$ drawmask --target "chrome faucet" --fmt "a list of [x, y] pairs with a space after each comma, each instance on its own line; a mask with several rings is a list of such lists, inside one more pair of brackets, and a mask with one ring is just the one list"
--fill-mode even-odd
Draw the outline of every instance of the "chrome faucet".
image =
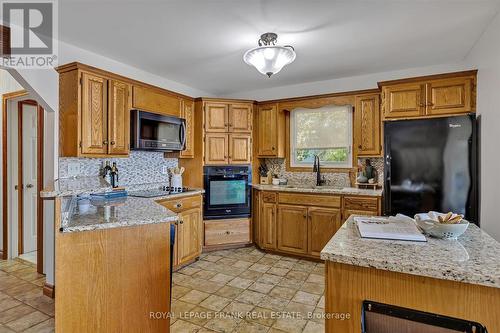
[[314, 155], [314, 159], [313, 172], [316, 172], [316, 186], [321, 186], [324, 182], [325, 181], [321, 179], [320, 163], [320, 159], [318, 155]]

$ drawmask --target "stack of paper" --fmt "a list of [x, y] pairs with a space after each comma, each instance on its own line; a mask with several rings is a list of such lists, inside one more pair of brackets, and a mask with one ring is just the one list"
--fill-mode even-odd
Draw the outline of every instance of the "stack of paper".
[[425, 237], [420, 231], [412, 219], [407, 217], [396, 216], [398, 217], [356, 217], [354, 218], [361, 236], [361, 237], [366, 238], [388, 239], [395, 240], [416, 241], [423, 242], [427, 241]]

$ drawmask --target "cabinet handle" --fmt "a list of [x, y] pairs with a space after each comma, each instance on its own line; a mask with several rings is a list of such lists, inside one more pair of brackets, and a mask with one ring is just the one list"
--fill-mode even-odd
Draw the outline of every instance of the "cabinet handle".
[[106, 140], [104, 140], [103, 143], [103, 145], [108, 145], [108, 141]]
[[115, 145], [115, 141], [111, 141], [111, 145]]
[[180, 220], [179, 223], [182, 224], [184, 223], [183, 220]]

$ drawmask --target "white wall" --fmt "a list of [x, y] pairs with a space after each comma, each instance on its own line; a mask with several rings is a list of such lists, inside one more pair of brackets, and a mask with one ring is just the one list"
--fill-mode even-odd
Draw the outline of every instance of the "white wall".
[[[7, 93], [18, 91], [23, 89], [11, 75], [7, 71], [0, 69], [0, 96]], [[3, 247], [3, 229], [4, 228], [0, 227], [0, 249], [4, 248]], [[0, 141], [2, 137], [2, 121], [3, 117], [0, 116]], [[4, 114], [3, 113], [3, 106], [0, 102], [0, 115]], [[2, 169], [4, 164], [0, 163], [0, 174], [4, 173]], [[0, 217], [3, 213], [3, 207], [4, 206], [0, 205]], [[0, 190], [0, 203], [3, 199], [1, 191]], [[1, 142], [2, 147], [6, 143]]]
[[252, 99], [260, 101], [285, 98], [305, 96], [330, 93], [352, 91], [377, 88], [377, 82], [410, 77], [460, 71], [464, 70], [471, 69], [467, 64], [460, 63], [454, 64], [445, 64], [394, 71], [375, 73], [365, 75], [342, 78], [323, 81], [308, 82], [299, 84], [283, 86], [272, 88], [260, 89], [252, 91], [231, 94], [223, 97], [232, 98], [237, 98]]
[[500, 110], [500, 16], [498, 13], [464, 61], [469, 65], [478, 68], [477, 99], [477, 110], [481, 117], [481, 132], [480, 136], [481, 146], [481, 227], [500, 242], [500, 220], [498, 216], [498, 207], [500, 200]]

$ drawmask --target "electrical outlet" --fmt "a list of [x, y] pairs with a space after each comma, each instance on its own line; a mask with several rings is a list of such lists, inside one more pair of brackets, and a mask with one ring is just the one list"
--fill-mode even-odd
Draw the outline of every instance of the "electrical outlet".
[[162, 174], [167, 175], [168, 173], [168, 167], [166, 166], [162, 166], [161, 171]]
[[68, 176], [72, 177], [76, 177], [80, 175], [80, 163], [78, 162], [72, 162], [68, 163]]

